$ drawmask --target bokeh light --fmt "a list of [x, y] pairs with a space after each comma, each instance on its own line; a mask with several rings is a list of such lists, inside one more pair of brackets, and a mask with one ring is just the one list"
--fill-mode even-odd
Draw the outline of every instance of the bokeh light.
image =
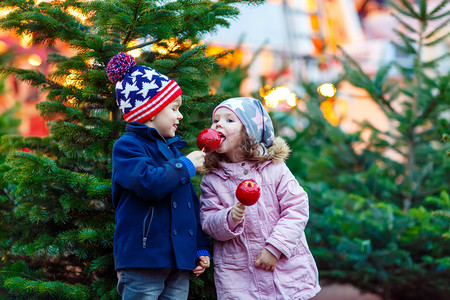
[[37, 54], [31, 54], [28, 58], [28, 63], [33, 66], [40, 66], [42, 62], [42, 58]]
[[[135, 58], [138, 57], [142, 54], [142, 50], [140, 49], [135, 49], [133, 50], [126, 52]], [[138, 45], [138, 41], [136, 40], [132, 40], [127, 44], [127, 48], [129, 48], [134, 47]]]
[[270, 108], [274, 108], [277, 107], [280, 102], [285, 101], [288, 106], [292, 107], [296, 106], [297, 102], [297, 96], [293, 93], [288, 88], [284, 86], [280, 86], [271, 90], [264, 94], [261, 94], [263, 97], [265, 101], [265, 105]]
[[325, 83], [321, 85], [320, 85], [317, 90], [320, 95], [327, 97], [333, 97], [336, 93], [336, 89], [334, 85], [330, 83]]

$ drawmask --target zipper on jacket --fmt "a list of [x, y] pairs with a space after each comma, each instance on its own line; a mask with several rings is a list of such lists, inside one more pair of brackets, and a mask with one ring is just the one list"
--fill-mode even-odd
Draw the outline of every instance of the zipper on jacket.
[[[154, 209], [154, 207], [150, 207], [150, 210], [146, 216], [143, 223], [143, 248], [146, 248], [147, 243], [147, 239], [150, 229], [153, 217]], [[146, 226], [147, 220], [150, 215], [150, 217], [149, 224], [147, 228]], [[148, 231], [147, 229], [148, 228]]]

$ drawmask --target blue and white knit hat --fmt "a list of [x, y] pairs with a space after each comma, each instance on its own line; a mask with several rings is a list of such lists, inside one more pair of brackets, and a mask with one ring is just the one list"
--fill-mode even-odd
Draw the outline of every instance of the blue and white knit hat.
[[244, 97], [239, 97], [237, 98], [231, 98], [224, 101], [217, 106], [213, 113], [213, 117], [217, 109], [224, 107], [229, 109], [234, 112], [244, 126], [250, 138], [254, 138], [256, 142], [268, 147], [272, 145], [274, 138], [274, 128], [270, 117], [260, 101], [252, 98]]
[[120, 52], [111, 59], [107, 66], [106, 71], [108, 76], [113, 83], [115, 83], [116, 99], [118, 105], [123, 114], [124, 119], [128, 122], [135, 122], [144, 123], [157, 114], [176, 98], [182, 94], [182, 90], [175, 81], [149, 67], [137, 65], [134, 58], [131, 55]]

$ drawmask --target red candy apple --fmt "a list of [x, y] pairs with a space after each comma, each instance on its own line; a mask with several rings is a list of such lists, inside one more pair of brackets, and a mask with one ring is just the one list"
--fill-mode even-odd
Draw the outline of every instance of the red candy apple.
[[208, 128], [203, 130], [199, 133], [197, 140], [197, 145], [199, 149], [208, 153], [216, 150], [220, 147], [221, 141], [221, 137], [219, 133], [212, 129]]
[[238, 185], [238, 186], [236, 190], [236, 196], [239, 201], [243, 204], [247, 206], [251, 206], [257, 202], [260, 196], [260, 188], [257, 183], [253, 180], [252, 179], [248, 179], [243, 181]]

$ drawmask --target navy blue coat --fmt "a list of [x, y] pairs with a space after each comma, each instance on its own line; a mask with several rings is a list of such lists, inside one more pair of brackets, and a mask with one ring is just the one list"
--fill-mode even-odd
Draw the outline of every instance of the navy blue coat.
[[115, 210], [116, 226], [114, 240], [114, 256], [116, 269], [130, 268], [172, 268], [192, 270], [196, 267], [195, 263], [197, 250], [209, 250], [209, 242], [201, 229], [199, 219], [199, 200], [194, 190], [186, 164], [180, 159], [183, 155], [179, 149], [187, 144], [178, 136], [164, 140], [155, 129], [139, 123], [131, 122], [126, 125], [127, 133], [121, 136], [115, 143], [113, 148], [112, 197]]

